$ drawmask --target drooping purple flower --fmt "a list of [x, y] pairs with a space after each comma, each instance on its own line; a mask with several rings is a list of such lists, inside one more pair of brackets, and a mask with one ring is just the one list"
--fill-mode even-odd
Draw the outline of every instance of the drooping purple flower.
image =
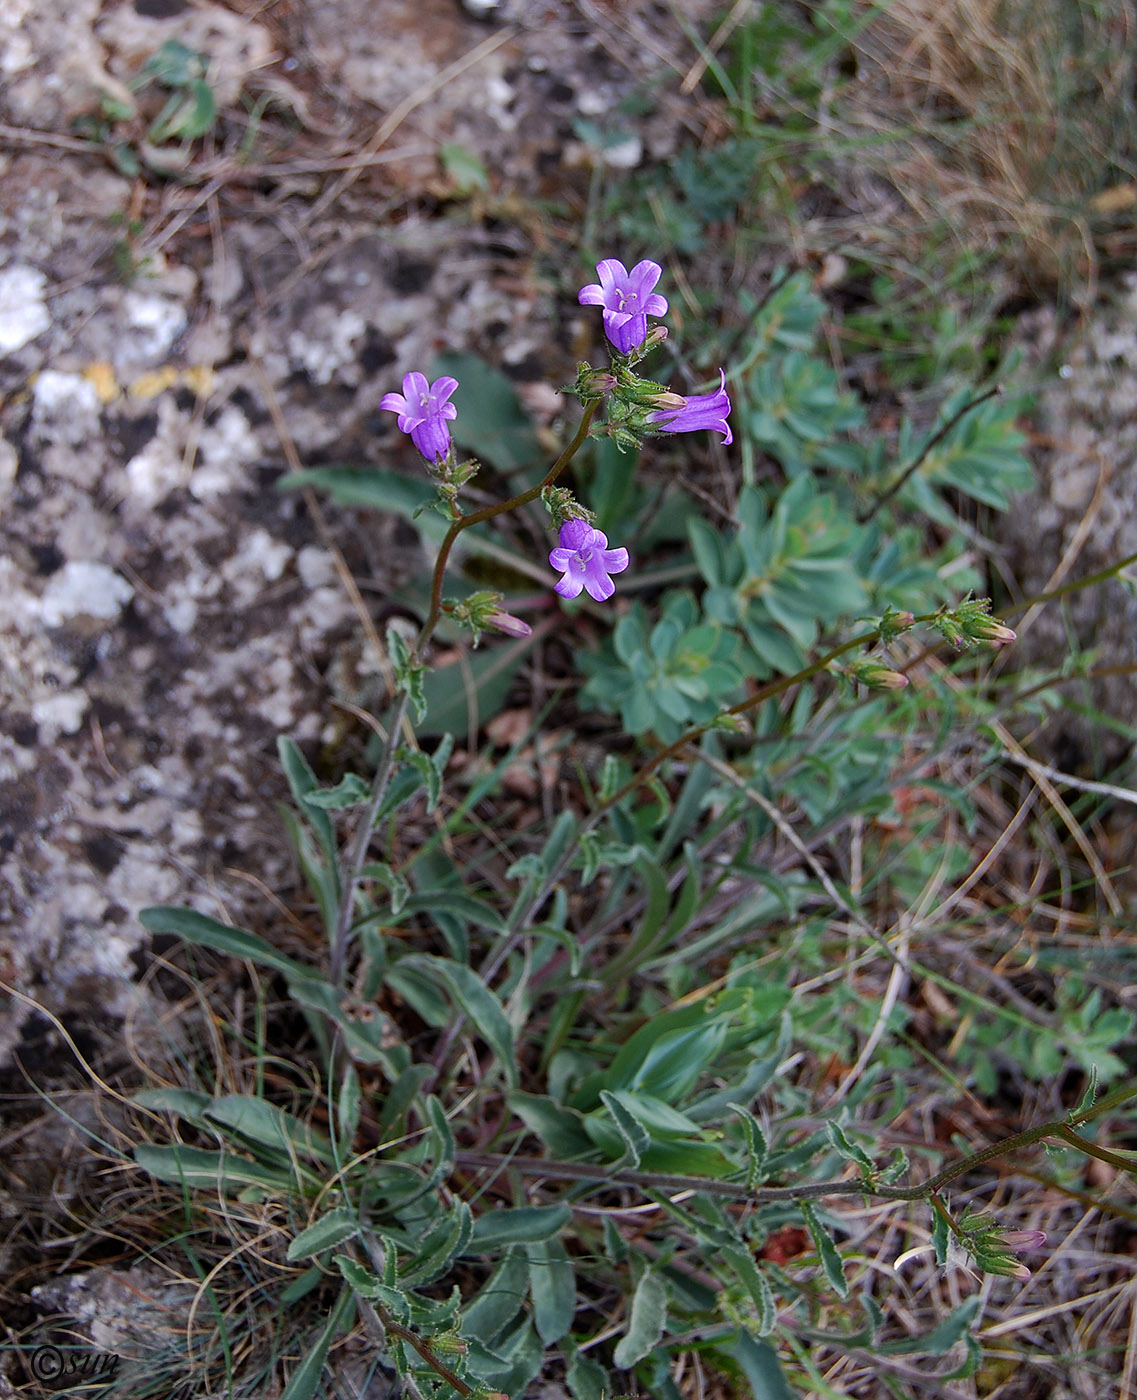
[[520, 639], [526, 638], [532, 634], [532, 627], [522, 620], [499, 609], [495, 609], [487, 614], [485, 618], [486, 623], [506, 635]]
[[627, 548], [608, 549], [607, 535], [580, 519], [571, 519], [560, 525], [559, 546], [549, 553], [549, 562], [553, 568], [562, 572], [562, 579], [554, 586], [556, 592], [566, 598], [577, 597], [584, 588], [597, 601], [607, 600], [616, 590], [609, 575], [624, 571], [630, 562]]
[[727, 418], [731, 410], [731, 403], [725, 388], [725, 373], [720, 368], [720, 389], [711, 394], [703, 395], [685, 396], [684, 407], [678, 409], [668, 408], [654, 412], [650, 419], [662, 432], [675, 433], [704, 430], [713, 430], [722, 433], [724, 446], [733, 441]]
[[651, 292], [662, 274], [661, 266], [649, 260], [640, 261], [629, 273], [621, 261], [614, 259], [604, 259], [597, 266], [599, 283], [586, 286], [580, 290], [578, 298], [581, 305], [600, 305], [603, 309], [603, 323], [606, 336], [617, 351], [627, 354], [641, 346], [648, 334], [647, 316], [661, 317], [667, 313], [668, 303], [664, 296]]
[[434, 462], [449, 455], [452, 439], [446, 422], [457, 417], [457, 407], [448, 401], [458, 385], [458, 380], [444, 375], [430, 384], [422, 373], [410, 372], [404, 376], [402, 383], [403, 394], [388, 392], [380, 402], [379, 409], [397, 412], [399, 430], [410, 435], [418, 451], [429, 461]]

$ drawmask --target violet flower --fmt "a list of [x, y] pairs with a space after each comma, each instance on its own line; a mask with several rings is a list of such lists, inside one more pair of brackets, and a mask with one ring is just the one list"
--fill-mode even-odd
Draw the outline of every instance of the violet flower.
[[380, 401], [379, 409], [397, 412], [399, 430], [410, 435], [418, 451], [431, 463], [448, 457], [451, 447], [451, 438], [446, 422], [457, 417], [457, 407], [448, 401], [458, 384], [456, 379], [444, 376], [429, 384], [423, 373], [411, 372], [404, 376], [402, 383], [403, 394], [387, 393]]
[[584, 588], [597, 601], [607, 600], [616, 591], [609, 575], [624, 571], [630, 562], [627, 548], [607, 549], [607, 536], [581, 519], [571, 519], [560, 525], [559, 546], [549, 553], [549, 564], [562, 573], [562, 578], [554, 587], [558, 594], [566, 598], [577, 597]]
[[484, 619], [486, 623], [507, 636], [523, 639], [531, 635], [532, 631], [531, 626], [522, 620], [499, 609], [487, 613]]
[[586, 286], [579, 291], [578, 299], [581, 305], [600, 305], [603, 309], [603, 323], [606, 336], [615, 349], [622, 354], [627, 354], [641, 347], [648, 334], [647, 319], [649, 315], [659, 317], [667, 314], [668, 302], [664, 297], [651, 291], [663, 273], [660, 265], [648, 260], [640, 261], [629, 273], [621, 261], [614, 259], [604, 259], [596, 266], [600, 282]]
[[727, 418], [731, 410], [731, 403], [725, 388], [725, 373], [720, 368], [720, 390], [708, 395], [684, 396], [684, 406], [678, 409], [666, 408], [652, 413], [650, 421], [662, 432], [675, 433], [704, 430], [713, 430], [722, 433], [724, 446], [733, 441]]

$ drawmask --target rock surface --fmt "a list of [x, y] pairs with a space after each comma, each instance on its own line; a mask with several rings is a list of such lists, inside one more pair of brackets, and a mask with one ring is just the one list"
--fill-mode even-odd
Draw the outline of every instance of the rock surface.
[[[558, 304], [543, 269], [548, 233], [517, 221], [536, 198], [586, 190], [593, 161], [666, 156], [686, 137], [687, 109], [670, 98], [634, 122], [619, 110], [629, 91], [695, 59], [665, 8], [505, 2], [478, 19], [451, 0], [306, 6], [249, 19], [213, 2], [17, 0], [0, 16], [0, 117], [14, 133], [0, 164], [0, 491], [5, 547], [0, 562], [0, 802], [6, 819], [0, 859], [3, 977], [70, 1028], [112, 1030], [134, 1003], [145, 905], [185, 902], [224, 918], [265, 920], [265, 898], [240, 872], [275, 892], [293, 889], [293, 868], [272, 803], [286, 796], [274, 749], [281, 732], [314, 749], [339, 725], [328, 695], [350, 677], [354, 703], [378, 704], [378, 673], [331, 549], [300, 498], [273, 490], [288, 460], [415, 463], [378, 399], [441, 349], [479, 348], [534, 394], [566, 378], [579, 307]], [[220, 122], [177, 181], [156, 167], [145, 129], [165, 94], [141, 83], [145, 62], [172, 40], [204, 53], [220, 114], [244, 93], [288, 111], [302, 129], [298, 143], [269, 151], [253, 180], [233, 153], [239, 136]], [[415, 535], [393, 519], [332, 514], [336, 538], [372, 601], [395, 596], [416, 558]], [[0, 1005], [0, 1067], [24, 1041], [64, 1053], [56, 1030], [19, 999]], [[487, 175], [479, 213], [439, 167], [439, 146], [460, 147]], [[75, 121], [99, 116], [104, 95], [138, 114], [88, 146], [73, 135]], [[132, 178], [111, 145], [123, 137], [142, 164]], [[687, 7], [695, 22], [714, 6]]]
[[[1053, 354], [1061, 342], [1063, 364], [1037, 396], [1035, 418], [1037, 490], [995, 524], [1022, 592], [1028, 597], [1092, 575], [1137, 552], [1137, 276], [1129, 275], [1119, 289], [1104, 294], [1084, 327], [1073, 335], [1062, 334], [1052, 311], [1042, 310], [1024, 319], [1022, 334], [1036, 356]], [[1016, 659], [1055, 670], [1078, 651], [1096, 653], [1096, 664], [1105, 669], [1137, 664], [1137, 591], [1114, 580], [1099, 587], [1070, 593], [1059, 605], [1035, 611], [1017, 623]], [[1133, 747], [1125, 732], [1064, 709], [1033, 739], [1033, 747], [1065, 769], [1093, 776], [1112, 769]], [[1121, 673], [1064, 684], [1070, 698], [1132, 728], [1137, 728], [1137, 691], [1132, 674]], [[1127, 573], [1137, 581], [1136, 564]]]

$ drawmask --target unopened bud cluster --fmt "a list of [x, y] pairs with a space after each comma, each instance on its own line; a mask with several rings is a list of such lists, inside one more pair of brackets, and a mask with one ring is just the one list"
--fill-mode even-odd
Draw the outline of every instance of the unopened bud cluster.
[[979, 644], [984, 644], [997, 648], [1014, 642], [1018, 635], [1011, 629], [990, 616], [990, 601], [986, 599], [974, 599], [969, 597], [952, 609], [944, 609], [936, 618], [934, 624], [948, 642], [960, 650]]

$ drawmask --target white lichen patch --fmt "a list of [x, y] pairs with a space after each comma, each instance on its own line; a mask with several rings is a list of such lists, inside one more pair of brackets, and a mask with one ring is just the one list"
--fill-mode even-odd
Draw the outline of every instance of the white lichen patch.
[[296, 560], [297, 572], [306, 588], [312, 589], [335, 582], [337, 576], [335, 562], [331, 552], [321, 547], [312, 545], [304, 547], [298, 552]]
[[121, 306], [123, 335], [114, 347], [114, 363], [119, 379], [124, 382], [132, 381], [142, 370], [162, 364], [176, 341], [186, 328], [188, 319], [184, 306], [169, 298], [132, 289], [123, 296]]
[[41, 696], [33, 701], [31, 708], [31, 716], [38, 729], [39, 742], [44, 745], [52, 744], [62, 735], [75, 734], [81, 729], [90, 699], [80, 690], [67, 690]]
[[278, 730], [285, 731], [293, 724], [296, 708], [296, 697], [294, 683], [294, 667], [287, 657], [277, 657], [264, 668], [259, 687], [261, 694], [254, 704], [255, 711]]
[[0, 435], [0, 506], [7, 499], [14, 483], [18, 467], [18, 456], [15, 449], [4, 437]]
[[267, 583], [280, 579], [294, 552], [288, 545], [276, 540], [262, 527], [258, 527], [242, 544], [236, 554], [226, 561], [221, 570], [222, 576], [231, 589], [234, 603], [241, 607], [247, 607], [255, 603]]
[[203, 429], [198, 442], [199, 459], [189, 483], [190, 492], [199, 500], [207, 500], [240, 488], [245, 482], [244, 468], [258, 460], [261, 453], [260, 444], [245, 415], [233, 404], [226, 406], [213, 424]]
[[41, 615], [46, 626], [58, 626], [72, 618], [82, 616], [110, 621], [116, 619], [135, 593], [133, 587], [110, 567], [99, 562], [72, 560], [65, 564], [50, 580], [41, 598]]
[[186, 470], [184, 459], [189, 419], [178, 410], [172, 394], [162, 394], [157, 403], [158, 425], [153, 437], [125, 464], [123, 493], [129, 506], [149, 511], [185, 482]]
[[32, 435], [34, 441], [47, 441], [75, 446], [89, 440], [98, 430], [101, 403], [96, 385], [84, 375], [48, 369], [36, 377], [33, 389]]
[[51, 326], [51, 320], [44, 298], [46, 279], [43, 273], [29, 266], [18, 264], [0, 271], [0, 354], [11, 354], [39, 336]]
[[354, 363], [358, 352], [358, 343], [366, 330], [366, 323], [357, 312], [349, 310], [336, 315], [315, 317], [309, 328], [293, 331], [288, 338], [287, 348], [293, 364], [306, 371], [315, 384], [329, 384], [337, 372]]

